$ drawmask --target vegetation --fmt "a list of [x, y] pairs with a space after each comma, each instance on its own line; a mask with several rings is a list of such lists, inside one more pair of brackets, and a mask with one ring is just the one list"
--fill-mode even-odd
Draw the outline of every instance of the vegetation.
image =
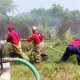
[[52, 7], [46, 10], [42, 8], [36, 9], [31, 10], [30, 12], [26, 12], [15, 16], [8, 16], [8, 13], [15, 10], [15, 8], [17, 8], [14, 4], [12, 0], [8, 0], [6, 3], [6, 0], [0, 0], [0, 26], [1, 27], [0, 30], [0, 39], [5, 39], [5, 37], [7, 33], [6, 27], [10, 24], [13, 24], [14, 25], [16, 30], [20, 32], [22, 38], [23, 38], [27, 37], [31, 35], [31, 31], [30, 31], [32, 26], [37, 26], [41, 32], [42, 32], [46, 35], [46, 39], [49, 39], [62, 38], [60, 39], [65, 38], [65, 34], [70, 28], [71, 34], [78, 36], [76, 37], [80, 36], [80, 11], [78, 10], [71, 11], [67, 9], [65, 9], [59, 5], [57, 5], [53, 4]]
[[[15, 8], [17, 8], [14, 4], [13, 0], [0, 0], [0, 40], [5, 39], [8, 32], [7, 31], [7, 26], [10, 24], [14, 25], [15, 29], [16, 30], [20, 32], [21, 36], [21, 38], [26, 38], [30, 36], [31, 34], [31, 27], [33, 26], [37, 26], [40, 32], [44, 33], [46, 36], [45, 40], [44, 40], [47, 44], [64, 52], [66, 47], [66, 44], [77, 37], [79, 37], [80, 35], [80, 11], [78, 10], [71, 11], [67, 9], [64, 9], [62, 6], [53, 4], [52, 7], [46, 10], [42, 8], [36, 9], [31, 10], [30, 12], [26, 12], [15, 16], [10, 16], [7, 14], [15, 10]], [[70, 58], [67, 63], [62, 65], [56, 62], [61, 58], [62, 54], [56, 51], [54, 51], [51, 49], [47, 48], [46, 50], [50, 58], [50, 60], [45, 62], [43, 62], [39, 64], [34, 64], [34, 65], [40, 73], [41, 77], [42, 80], [80, 80], [80, 66], [78, 65], [77, 64], [75, 56], [70, 57]], [[24, 66], [23, 64], [19, 63], [15, 63], [11, 64], [11, 80], [34, 80], [35, 78], [33, 74], [30, 69]], [[27, 44], [23, 43], [22, 44], [23, 48], [22, 46], [23, 51], [26, 51], [26, 44], [27, 46], [27, 50], [31, 48]], [[6, 49], [10, 46], [8, 44], [8, 47], [4, 49], [5, 54], [10, 52]], [[31, 56], [29, 51], [27, 54], [29, 56]]]
[[[74, 56], [70, 57], [70, 59], [65, 63], [63, 65], [58, 63], [58, 62], [63, 54], [64, 53], [60, 53], [56, 51], [49, 48], [46, 49], [46, 50], [50, 58], [48, 61], [39, 63], [40, 64], [33, 64], [39, 72], [41, 77], [41, 80], [79, 80], [80, 78], [79, 74], [80, 76], [80, 66], [78, 65], [77, 64], [76, 56], [72, 55]], [[25, 79], [30, 80], [35, 80], [35, 78], [32, 72], [29, 68], [24, 65], [20, 63], [15, 63], [11, 64], [11, 80], [27, 80]], [[66, 43], [68, 43], [68, 41], [64, 40], [66, 41], [58, 41], [54, 46], [55, 48], [60, 50], [64, 52], [66, 48]], [[55, 43], [51, 42], [49, 42], [53, 44], [51, 46]], [[28, 54], [29, 56], [29, 53]]]

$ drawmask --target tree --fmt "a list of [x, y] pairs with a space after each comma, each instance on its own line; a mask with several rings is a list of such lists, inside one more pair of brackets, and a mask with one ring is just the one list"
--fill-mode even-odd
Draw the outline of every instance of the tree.
[[13, 6], [13, 1], [11, 0], [0, 0], [0, 25], [1, 27], [0, 32], [0, 36], [3, 40], [6, 33], [7, 33], [5, 29], [7, 28], [5, 28], [9, 23], [9, 18], [7, 13], [11, 12], [13, 10], [15, 6], [14, 4]]
[[15, 6], [13, 5], [13, 1], [11, 0], [0, 0], [0, 13], [3, 15], [7, 15], [7, 13], [12, 11], [13, 10]]
[[56, 4], [52, 5], [52, 12], [54, 17], [63, 17], [64, 11], [63, 7], [59, 6], [61, 5], [54, 5]]
[[31, 10], [30, 14], [31, 14], [33, 18], [39, 18], [43, 16], [45, 16], [45, 14], [46, 10], [42, 8], [38, 8], [40, 9], [35, 9]]

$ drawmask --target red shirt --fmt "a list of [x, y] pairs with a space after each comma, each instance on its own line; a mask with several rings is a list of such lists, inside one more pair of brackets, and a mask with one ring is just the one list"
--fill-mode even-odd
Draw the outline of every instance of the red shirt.
[[[26, 40], [29, 42], [33, 41], [35, 44], [40, 44], [42, 41], [39, 36], [39, 35], [38, 31], [37, 33], [36, 31], [31, 37]], [[42, 34], [40, 34], [41, 35], [43, 36], [41, 38], [45, 36]]]
[[20, 40], [20, 36], [18, 32], [17, 32], [11, 31], [13, 32], [9, 32], [7, 39], [7, 42], [11, 42], [13, 44], [18, 45], [18, 44]]
[[80, 48], [80, 38], [77, 39], [69, 43], [68, 46], [73, 45], [79, 48]]

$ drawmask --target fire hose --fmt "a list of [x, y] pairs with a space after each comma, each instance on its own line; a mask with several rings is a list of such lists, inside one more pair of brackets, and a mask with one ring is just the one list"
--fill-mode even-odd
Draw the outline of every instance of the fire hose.
[[58, 52], [63, 53], [65, 52], [62, 52], [62, 51], [52, 47], [46, 44], [46, 48], [47, 47]]
[[[3, 61], [6, 62], [4, 61], [8, 62], [12, 62], [15, 61], [20, 62], [24, 64], [30, 68], [34, 74], [36, 78], [36, 80], [41, 80], [39, 72], [37, 70], [32, 64], [25, 60], [20, 58], [4, 58]], [[0, 80], [6, 80], [1, 78], [0, 78]]]

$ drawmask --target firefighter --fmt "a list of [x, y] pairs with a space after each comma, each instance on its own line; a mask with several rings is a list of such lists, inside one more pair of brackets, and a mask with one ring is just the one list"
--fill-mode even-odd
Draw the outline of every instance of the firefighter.
[[32, 27], [32, 34], [33, 32], [32, 36], [25, 40], [24, 38], [24, 41], [28, 41], [29, 42], [33, 41], [33, 47], [34, 59], [35, 63], [38, 63], [42, 61], [43, 60], [47, 60], [48, 58], [48, 56], [46, 52], [45, 51], [45, 45], [43, 41], [42, 40], [45, 36], [41, 33], [38, 32], [37, 27]]
[[70, 55], [75, 54], [77, 57], [77, 61], [80, 66], [80, 38], [78, 38], [69, 43], [67, 47], [65, 52], [60, 60], [60, 63], [63, 63], [67, 61], [70, 56]]
[[27, 55], [26, 56], [24, 52], [23, 54], [21, 47], [20, 34], [19, 33], [14, 31], [14, 26], [13, 25], [9, 25], [8, 28], [9, 34], [8, 32], [7, 41], [8, 42], [12, 43], [14, 49], [17, 54], [18, 56], [19, 54], [19, 57], [23, 58], [28, 61], [29, 61], [29, 59]]

